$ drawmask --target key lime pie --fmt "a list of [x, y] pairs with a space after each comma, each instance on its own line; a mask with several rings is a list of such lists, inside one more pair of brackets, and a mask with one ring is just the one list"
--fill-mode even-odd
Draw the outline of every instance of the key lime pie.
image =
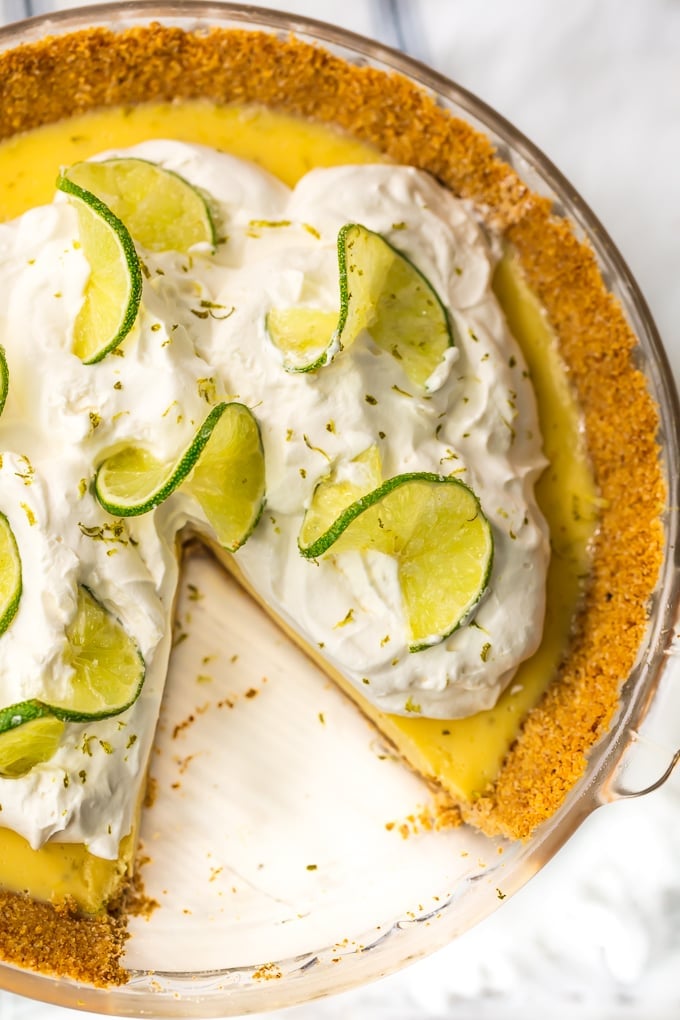
[[635, 339], [600, 277], [592, 254], [471, 127], [449, 116], [411, 82], [367, 67], [359, 68], [301, 41], [234, 29], [195, 34], [156, 25], [114, 33], [100, 28], [34, 43], [1, 56], [0, 173], [1, 386], [0, 539], [0, 656], [1, 952], [12, 962], [97, 983], [123, 981], [124, 895], [132, 873], [137, 822], [170, 652], [173, 609], [184, 535], [197, 535], [378, 726], [405, 761], [437, 787], [447, 818], [524, 839], [555, 811], [584, 770], [586, 754], [613, 720], [621, 678], [632, 668], [661, 558], [663, 487], [656, 446], [657, 413], [630, 355]]

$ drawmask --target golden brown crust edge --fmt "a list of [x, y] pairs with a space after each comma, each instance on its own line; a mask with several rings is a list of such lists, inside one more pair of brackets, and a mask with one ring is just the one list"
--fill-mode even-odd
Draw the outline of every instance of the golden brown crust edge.
[[72, 980], [102, 987], [125, 983], [130, 977], [120, 964], [126, 938], [125, 920], [107, 913], [93, 917], [83, 917], [66, 903], [57, 906], [32, 900], [21, 894], [0, 891], [0, 959], [15, 966], [59, 977], [67, 976]]
[[201, 96], [225, 103], [255, 103], [335, 125], [384, 151], [391, 159], [427, 169], [462, 197], [472, 200], [490, 226], [514, 246], [528, 283], [539, 298], [553, 326], [583, 414], [590, 457], [604, 507], [593, 554], [593, 578], [587, 592], [579, 632], [559, 678], [527, 721], [496, 785], [462, 814], [488, 832], [524, 838], [555, 811], [584, 771], [587, 752], [606, 731], [617, 708], [620, 685], [632, 667], [647, 624], [647, 605], [660, 569], [663, 535], [660, 514], [666, 498], [657, 445], [658, 415], [642, 374], [634, 368], [631, 356], [636, 340], [618, 304], [607, 291], [590, 248], [579, 241], [568, 223], [552, 214], [549, 200], [531, 192], [511, 168], [495, 156], [491, 142], [471, 126], [447, 113], [424, 91], [398, 75], [349, 64], [316, 46], [266, 33], [215, 29], [201, 36], [154, 24], [117, 33], [98, 28], [17, 48], [0, 56], [3, 102], [0, 114], [0, 138], [97, 107]]

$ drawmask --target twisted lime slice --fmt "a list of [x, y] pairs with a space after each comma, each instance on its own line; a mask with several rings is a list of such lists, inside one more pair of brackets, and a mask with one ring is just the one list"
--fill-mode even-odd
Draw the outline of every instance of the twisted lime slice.
[[219, 403], [210, 412], [188, 447], [176, 461], [161, 463], [148, 451], [140, 447], [127, 447], [106, 459], [99, 468], [95, 480], [95, 493], [104, 509], [116, 516], [134, 516], [146, 513], [162, 503], [180, 486], [200, 504], [221, 546], [233, 552], [243, 544], [256, 525], [263, 507], [265, 488], [264, 456], [258, 424], [251, 411], [243, 403]]
[[96, 363], [118, 346], [131, 330], [137, 317], [142, 291], [142, 273], [133, 242], [127, 229], [108, 207], [94, 195], [63, 175], [58, 179], [58, 188], [67, 194], [78, 215], [81, 245], [90, 266], [90, 275], [86, 285], [83, 303], [77, 315], [74, 325], [73, 352], [86, 364]]
[[493, 561], [493, 539], [490, 526], [474, 493], [458, 479], [427, 473], [409, 473], [394, 477], [342, 509], [336, 517], [338, 489], [324, 492], [327, 482], [319, 483], [304, 519], [299, 537], [299, 547], [303, 556], [311, 559], [348, 550], [375, 550], [395, 557], [410, 634], [410, 651], [418, 651], [444, 640], [466, 619], [486, 589]]
[[5, 515], [0, 512], [0, 636], [6, 631], [17, 612], [22, 592], [22, 572], [20, 555], [15, 538], [10, 525]]
[[339, 232], [337, 241], [340, 299], [340, 316], [314, 309], [297, 307], [269, 310], [266, 325], [271, 341], [282, 353], [286, 369], [290, 371], [315, 371], [330, 363], [339, 352], [353, 344], [361, 331], [367, 329], [376, 344], [399, 361], [408, 377], [418, 385], [424, 387], [453, 341], [447, 313], [440, 299], [425, 276], [401, 253], [394, 248], [380, 235], [358, 224], [346, 224]]
[[9, 372], [4, 348], [0, 344], [0, 416], [4, 409], [9, 387]]
[[211, 209], [204, 195], [179, 175], [146, 160], [135, 158], [115, 158], [106, 161], [77, 163], [64, 171], [64, 175], [72, 182], [95, 195], [123, 222], [134, 239], [150, 251], [169, 251], [186, 252], [195, 245], [204, 243], [214, 247], [217, 242], [217, 233]]
[[78, 590], [77, 613], [66, 631], [65, 663], [72, 668], [69, 694], [60, 698], [31, 699], [0, 710], [0, 775], [12, 777], [23, 775], [37, 764], [49, 760], [59, 746], [65, 723], [94, 721], [119, 714], [132, 705], [139, 695], [145, 678], [145, 664], [137, 645], [120, 624], [96, 599], [89, 590], [82, 586]]
[[182, 488], [198, 501], [215, 533], [218, 542], [227, 550], [234, 551], [242, 545], [253, 531], [262, 513], [265, 495], [265, 474], [264, 453], [257, 421], [248, 408], [241, 404], [232, 403], [227, 405], [192, 473]]

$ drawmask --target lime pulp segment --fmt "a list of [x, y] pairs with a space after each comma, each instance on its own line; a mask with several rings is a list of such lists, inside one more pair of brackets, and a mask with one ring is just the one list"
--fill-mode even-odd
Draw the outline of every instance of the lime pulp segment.
[[16, 540], [8, 520], [0, 511], [0, 636], [6, 631], [17, 612], [22, 592], [22, 571], [21, 560]]
[[56, 701], [50, 700], [49, 706], [56, 717], [66, 721], [85, 721], [104, 718], [118, 714], [134, 703], [140, 693], [145, 675], [145, 665], [137, 644], [127, 633], [119, 621], [101, 605], [87, 588], [80, 586], [76, 614], [66, 632], [67, 641], [65, 661], [73, 670], [69, 695]]
[[351, 550], [380, 552], [396, 558], [400, 585], [410, 632], [410, 651], [419, 651], [446, 638], [467, 618], [487, 587], [493, 560], [493, 540], [491, 528], [475, 494], [458, 479], [427, 473], [409, 473], [393, 477], [346, 507], [333, 520], [328, 514], [337, 512], [337, 505], [328, 505], [323, 482], [317, 487], [301, 528], [299, 546], [302, 555], [310, 559]]
[[215, 533], [218, 542], [230, 551], [235, 551], [248, 537], [257, 523], [263, 507], [265, 490], [264, 454], [258, 424], [251, 411], [244, 404], [222, 402], [212, 409], [187, 448], [176, 461], [165, 463], [159, 461], [148, 451], [139, 447], [127, 447], [102, 462], [95, 479], [95, 493], [104, 509], [117, 516], [134, 516], [146, 513], [162, 503], [180, 486], [199, 503]]
[[127, 228], [133, 238], [146, 249], [156, 252], [167, 251], [187, 252], [197, 244], [206, 244], [213, 248], [217, 242], [217, 233], [209, 202], [203, 194], [178, 174], [149, 161], [136, 158], [115, 158], [103, 161], [77, 163], [63, 172], [68, 179], [99, 198]]
[[312, 308], [298, 307], [273, 309], [267, 314], [266, 325], [273, 344], [282, 352], [286, 369], [290, 371], [315, 371], [330, 363], [339, 352], [353, 344], [362, 330], [368, 330], [374, 342], [398, 360], [409, 379], [424, 388], [453, 340], [447, 312], [436, 292], [424, 275], [407, 258], [380, 235], [359, 224], [346, 224], [339, 232], [337, 242], [340, 300], [340, 316]]
[[127, 228], [102, 201], [93, 194], [62, 175], [58, 181], [58, 188], [66, 194], [77, 211], [81, 244], [90, 269], [83, 302], [74, 322], [73, 351], [86, 364], [96, 363], [120, 344], [133, 328], [140, 305], [142, 290], [142, 275], [138, 256]]
[[20, 703], [0, 711], [0, 777], [17, 778], [27, 773], [36, 765], [50, 759], [58, 748], [65, 726], [65, 724], [50, 713], [49, 709], [37, 701], [33, 700]]

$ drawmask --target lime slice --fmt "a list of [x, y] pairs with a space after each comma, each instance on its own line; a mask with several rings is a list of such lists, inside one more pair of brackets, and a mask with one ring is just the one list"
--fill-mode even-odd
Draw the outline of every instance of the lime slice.
[[150, 251], [168, 251], [187, 252], [195, 245], [202, 243], [215, 247], [217, 240], [217, 234], [212, 214], [206, 198], [182, 177], [151, 162], [135, 158], [117, 158], [99, 162], [80, 162], [64, 171], [64, 176], [77, 185], [95, 195], [124, 223], [134, 239]]
[[4, 348], [0, 344], [0, 416], [4, 409], [9, 387], [9, 372]]
[[77, 210], [82, 248], [90, 266], [90, 274], [85, 290], [84, 299], [74, 324], [73, 352], [86, 364], [96, 363], [118, 346], [131, 330], [137, 317], [142, 291], [142, 277], [140, 265], [131, 237], [124, 225], [105, 204], [94, 195], [63, 176], [58, 179], [58, 188], [65, 192]]
[[262, 513], [265, 494], [265, 474], [264, 455], [259, 427], [251, 411], [242, 404], [232, 403], [225, 406], [225, 411], [218, 420], [203, 453], [183, 488], [198, 501], [215, 533], [218, 542], [227, 550], [234, 551], [242, 545], [253, 531]]
[[44, 700], [31, 699], [0, 710], [0, 776], [17, 777], [25, 774], [36, 765], [50, 759], [58, 747], [67, 722], [89, 722], [117, 715], [134, 703], [140, 692], [145, 678], [145, 663], [134, 640], [127, 634], [121, 624], [106, 610], [85, 587], [80, 586], [75, 618], [66, 631], [67, 646], [64, 658], [67, 665], [72, 667], [71, 688], [68, 698]]
[[16, 778], [26, 774], [36, 765], [50, 759], [59, 745], [64, 729], [64, 723], [53, 716], [48, 708], [38, 701], [32, 700], [16, 704], [0, 711], [0, 775], [4, 777]]
[[283, 353], [284, 365], [288, 371], [313, 371], [329, 364], [338, 353], [352, 345], [362, 330], [367, 329], [375, 343], [396, 358], [411, 381], [424, 387], [453, 341], [447, 313], [440, 299], [425, 276], [401, 253], [394, 248], [380, 235], [358, 224], [346, 224], [339, 232], [337, 242], [339, 272], [340, 316], [310, 308], [273, 309], [267, 314], [266, 325], [271, 341]]
[[20, 601], [22, 589], [22, 574], [21, 561], [16, 541], [10, 525], [4, 514], [0, 513], [0, 636], [5, 632], [16, 614]]
[[445, 639], [467, 618], [487, 587], [493, 559], [493, 541], [491, 529], [475, 494], [458, 479], [427, 473], [410, 473], [393, 477], [343, 509], [335, 519], [329, 518], [329, 509], [323, 489], [327, 482], [321, 482], [314, 494], [301, 528], [299, 546], [301, 553], [309, 559], [350, 550], [375, 550], [396, 557], [398, 564], [398, 573], [410, 634], [410, 651], [419, 651]]
[[100, 719], [119, 714], [131, 705], [139, 695], [145, 677], [145, 664], [137, 645], [120, 624], [95, 598], [87, 588], [80, 586], [76, 615], [66, 631], [67, 643], [64, 662], [73, 668], [69, 697], [56, 701], [50, 698], [47, 706], [57, 718], [66, 721], [84, 721]]
[[127, 447], [102, 462], [95, 479], [95, 493], [103, 508], [115, 516], [135, 516], [148, 512], [166, 500], [179, 486], [199, 502], [221, 545], [233, 552], [247, 539], [260, 517], [264, 500], [264, 456], [258, 424], [251, 411], [242, 403], [219, 403], [210, 412], [187, 449], [175, 462], [161, 463], [142, 447]]

